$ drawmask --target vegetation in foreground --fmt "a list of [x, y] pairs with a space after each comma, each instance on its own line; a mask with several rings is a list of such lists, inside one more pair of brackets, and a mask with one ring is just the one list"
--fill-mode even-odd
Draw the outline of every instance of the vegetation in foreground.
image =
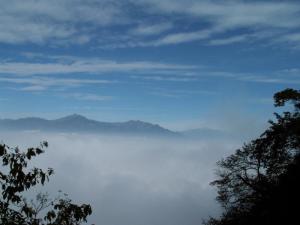
[[29, 201], [24, 197], [24, 193], [30, 191], [39, 184], [42, 185], [49, 181], [49, 177], [53, 174], [53, 169], [49, 168], [46, 172], [38, 168], [29, 168], [30, 160], [44, 152], [44, 148], [48, 146], [48, 142], [42, 142], [40, 147], [27, 149], [25, 152], [20, 151], [19, 148], [11, 148], [4, 144], [0, 144], [0, 157], [2, 165], [0, 172], [0, 185], [1, 190], [0, 201], [0, 224], [7, 225], [78, 225], [87, 220], [87, 218], [92, 212], [91, 206], [86, 204], [80, 205], [76, 205], [64, 195], [62, 198], [58, 197], [53, 200], [50, 199], [47, 194], [43, 194], [39, 193], [34, 200]]
[[218, 195], [217, 199], [223, 207], [224, 212], [220, 218], [212, 218], [203, 224], [210, 225], [294, 225], [299, 224], [300, 180], [300, 92], [292, 89], [287, 89], [274, 95], [275, 107], [283, 107], [288, 103], [292, 103], [286, 107], [293, 110], [283, 112], [282, 114], [275, 113], [276, 121], [270, 121], [270, 127], [258, 138], [245, 145], [230, 156], [218, 162], [219, 167], [218, 176], [219, 178], [211, 183], [218, 188]]

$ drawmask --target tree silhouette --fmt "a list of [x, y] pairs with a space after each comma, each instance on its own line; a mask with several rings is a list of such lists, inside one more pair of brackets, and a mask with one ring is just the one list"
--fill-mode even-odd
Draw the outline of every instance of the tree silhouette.
[[211, 184], [217, 187], [218, 191], [217, 199], [221, 204], [225, 211], [220, 218], [212, 218], [204, 224], [211, 225], [239, 225], [262, 224], [266, 225], [270, 224], [274, 225], [279, 224], [291, 225], [298, 224], [299, 220], [296, 207], [300, 202], [300, 127], [300, 92], [292, 89], [286, 89], [286, 90], [276, 93], [274, 97], [276, 107], [282, 107], [289, 103], [289, 107], [290, 111], [286, 111], [281, 114], [275, 113], [276, 121], [270, 121], [270, 127], [258, 138], [245, 145], [230, 156], [218, 162], [219, 169], [218, 173], [219, 179], [215, 180]]
[[[47, 142], [43, 142], [39, 147], [33, 148], [29, 148], [23, 152], [18, 148], [11, 148], [4, 144], [0, 144], [0, 158], [2, 162], [2, 167], [0, 164], [0, 183], [1, 187], [0, 204], [0, 224], [9, 225], [77, 225], [86, 222], [87, 217], [92, 213], [91, 206], [86, 204], [80, 205], [73, 204], [71, 200], [64, 196], [64, 198], [57, 198], [51, 201], [46, 194], [38, 194], [36, 197], [36, 202], [32, 201], [28, 202], [24, 197], [24, 193], [31, 190], [38, 184], [43, 185], [47, 182], [54, 171], [50, 167], [47, 171], [37, 168], [29, 168], [29, 164], [31, 159], [43, 153], [48, 144]], [[40, 212], [44, 210], [49, 210], [42, 215], [41, 217]]]

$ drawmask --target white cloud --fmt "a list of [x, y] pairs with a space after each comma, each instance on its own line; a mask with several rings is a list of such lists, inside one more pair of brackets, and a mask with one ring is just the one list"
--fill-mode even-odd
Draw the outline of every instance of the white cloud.
[[[157, 46], [182, 43], [213, 38], [214, 35], [241, 28], [247, 28], [251, 30], [251, 35], [248, 36], [243, 34], [238, 37], [237, 36], [229, 37], [226, 39], [209, 40], [214, 45], [222, 45], [245, 41], [251, 38], [258, 41], [258, 36], [262, 38], [261, 33], [272, 32], [276, 31], [276, 29], [281, 29], [287, 31], [299, 28], [300, 26], [300, 22], [294, 19], [300, 12], [300, 4], [289, 2], [269, 2], [265, 1], [259, 2], [243, 2], [238, 0], [232, 1], [200, 1], [192, 0], [188, 1], [178, 0], [173, 1], [169, 0], [160, 1], [156, 0], [152, 1], [146, 0], [140, 0], [144, 4], [148, 4], [150, 11], [158, 11], [171, 15], [176, 14], [185, 15], [194, 18], [195, 22], [198, 19], [210, 23], [206, 29], [198, 31], [181, 32], [167, 35], [155, 41], [150, 42], [144, 44], [145, 46], [150, 45]], [[279, 37], [265, 37], [266, 38], [276, 39]]]
[[0, 82], [2, 83], [6, 83], [17, 84], [26, 85], [26, 86], [18, 89], [18, 90], [25, 91], [44, 91], [51, 87], [60, 87], [64, 88], [73, 87], [77, 87], [85, 85], [93, 85], [106, 84], [113, 83], [113, 81], [94, 79], [83, 79], [61, 78], [39, 77], [34, 76], [36, 77], [25, 77], [27, 78], [21, 77], [0, 77]]
[[[119, 81], [112, 78], [100, 79], [87, 79], [82, 77], [78, 78], [66, 78], [66, 75], [74, 77], [78, 73], [88, 75], [96, 75], [100, 74], [107, 75], [112, 73], [122, 74], [128, 78], [152, 81], [181, 82], [200, 82], [203, 77], [230, 79], [247, 82], [271, 83], [290, 84], [296, 84], [300, 83], [299, 74], [299, 69], [295, 68], [287, 71], [274, 71], [263, 75], [259, 74], [239, 73], [235, 73], [228, 71], [216, 71], [212, 68], [207, 68], [202, 66], [190, 65], [170, 64], [161, 62], [141, 61], [136, 61], [120, 62], [109, 60], [105, 60], [97, 58], [83, 58], [71, 56], [52, 55], [46, 56], [40, 54], [30, 53], [23, 53], [31, 61], [21, 62], [3, 61], [0, 65], [0, 83], [10, 83], [28, 85], [20, 89], [26, 91], [40, 91], [48, 89], [50, 87], [77, 87], [85, 85], [94, 85], [115, 83]], [[240, 41], [240, 36], [235, 39], [222, 39], [216, 40], [211, 43], [219, 45], [231, 42]], [[36, 63], [41, 59], [51, 61], [47, 63]]]
[[[89, 0], [85, 1], [73, 0], [56, 0], [50, 1], [42, 0], [38, 1], [30, 0], [26, 1], [14, 0], [8, 1], [0, 0], [0, 42], [14, 44], [21, 43], [48, 44], [52, 46], [61, 45], [79, 45], [90, 43], [93, 48], [122, 48], [158, 46], [183, 43], [201, 40], [212, 41], [223, 45], [249, 40], [245, 38], [240, 38], [228, 36], [228, 41], [223, 40], [215, 36], [221, 33], [225, 34], [229, 31], [235, 31], [240, 32], [239, 28], [246, 28], [250, 34], [249, 38], [262, 41], [267, 40], [281, 40], [292, 45], [299, 45], [298, 36], [287, 37], [286, 34], [296, 31], [300, 26], [300, 22], [296, 19], [300, 12], [300, 4], [294, 1], [249, 1], [233, 0], [229, 1], [189, 0], [126, 0], [122, 1], [112, 0]], [[280, 35], [262, 37], [261, 33], [272, 33], [281, 29]], [[241, 31], [240, 35], [245, 34]]]
[[194, 98], [200, 95], [214, 95], [215, 93], [216, 92], [208, 91], [197, 91], [179, 90], [175, 90], [161, 89], [157, 89], [155, 90], [150, 92], [149, 94], [154, 95], [161, 97], [174, 98]]
[[172, 89], [160, 88], [156, 88], [152, 90], [151, 90], [150, 94], [153, 95], [162, 96], [160, 97], [178, 98], [189, 97], [194, 98], [201, 95], [209, 96], [217, 94], [218, 93], [213, 91], [199, 90], [188, 90]]
[[293, 42], [297, 42], [300, 43], [300, 33], [292, 33], [294, 34], [289, 34], [284, 37], [285, 40]]
[[30, 78], [0, 78], [0, 81], [5, 82], [29, 84], [39, 84], [43, 83], [48, 86], [49, 85], [65, 85], [67, 84], [72, 85], [89, 84], [97, 84], [110, 83], [112, 82], [107, 80], [103, 80], [83, 79], [66, 79], [56, 78], [58, 79], [52, 78], [37, 77], [34, 77]]
[[20, 89], [20, 90], [25, 91], [31, 91], [29, 92], [36, 91], [43, 91], [47, 90], [47, 87], [45, 86], [39, 85], [35, 85], [33, 86], [28, 86]]
[[210, 37], [210, 35], [215, 31], [211, 30], [203, 30], [199, 31], [191, 32], [186, 32], [180, 33], [170, 34], [158, 40], [153, 42], [153, 45], [156, 46], [171, 44], [175, 44], [189, 42], [193, 41], [206, 39]]
[[296, 15], [300, 12], [300, 5], [294, 2], [264, 1], [249, 1], [247, 2], [238, 0], [228, 1], [223, 1], [219, 0], [215, 1], [201, 0], [203, 1], [195, 0], [151, 0], [137, 0], [165, 13], [172, 13], [185, 14], [189, 16], [199, 17], [210, 22], [218, 27], [223, 27], [223, 29], [230, 29], [240, 27], [258, 26], [267, 27], [279, 27], [284, 28], [299, 27], [300, 23], [299, 21], [294, 19]]
[[290, 33], [282, 35], [277, 39], [273, 41], [273, 45], [279, 43], [284, 44], [288, 43], [288, 44], [292, 45], [292, 46], [295, 50], [299, 50], [300, 48], [300, 33], [296, 33], [298, 32], [294, 33]]
[[221, 45], [226, 45], [235, 43], [242, 42], [248, 39], [250, 37], [247, 35], [241, 35], [239, 36], [235, 36], [227, 38], [219, 39], [214, 39], [209, 41], [210, 46], [211, 45], [216, 45], [214, 46]]
[[63, 97], [72, 98], [79, 100], [90, 101], [105, 101], [114, 99], [114, 97], [112, 96], [107, 96], [94, 94], [84, 93], [70, 93], [68, 94], [63, 94]]
[[149, 36], [150, 35], [156, 35], [171, 29], [172, 27], [173, 29], [173, 24], [171, 23], [160, 23], [158, 24], [149, 25], [145, 24], [142, 24], [137, 27], [133, 29], [132, 29], [130, 33], [137, 35]]
[[34, 166], [41, 168], [51, 167], [55, 169], [55, 175], [50, 178], [50, 184], [45, 186], [42, 190], [46, 190], [52, 195], [58, 190], [63, 190], [76, 202], [90, 203], [93, 208], [93, 213], [88, 223], [112, 225], [118, 224], [129, 225], [157, 225], [161, 224], [188, 225], [198, 224], [203, 219], [209, 216], [218, 214], [219, 210], [214, 198], [216, 194], [213, 188], [208, 185], [214, 178], [215, 162], [236, 149], [239, 145], [238, 141], [205, 141], [171, 140], [156, 138], [146, 138], [113, 136], [41, 133], [17, 133], [11, 134], [7, 133], [1, 133], [2, 140], [10, 146], [29, 147], [33, 146], [46, 139], [49, 143], [49, 149], [34, 161]]
[[150, 80], [155, 81], [163, 81], [180, 82], [189, 82], [196, 81], [199, 79], [195, 78], [184, 77], [174, 76], [159, 76], [155, 75], [149, 76], [140, 76], [132, 75], [131, 78], [136, 79]]
[[[114, 24], [124, 23], [126, 21], [125, 16], [122, 12], [117, 1], [109, 1], [105, 0], [97, 1], [88, 0], [88, 1], [55, 0], [51, 1], [43, 0], [36, 1], [32, 0], [27, 0], [26, 2], [18, 0], [12, 0], [8, 2], [4, 0], [1, 0], [0, 17], [0, 42], [9, 43], [19, 43], [30, 42], [32, 43], [59, 42], [66, 39], [70, 42], [83, 43], [89, 40], [90, 34], [88, 26], [106, 26]], [[85, 27], [79, 26], [84, 23], [87, 23]], [[81, 35], [83, 31], [85, 35]]]
[[146, 71], [148, 72], [160, 70], [189, 70], [197, 68], [197, 66], [181, 65], [162, 63], [158, 62], [144, 61], [120, 62], [109, 60], [105, 60], [94, 58], [80, 58], [64, 56], [57, 56], [55, 62], [51, 63], [20, 62], [0, 62], [0, 73], [5, 74], [25, 75], [48, 74], [55, 74], [78, 73], [92, 73], [96, 74], [99, 73], [120, 72], [124, 73], [125, 72]]

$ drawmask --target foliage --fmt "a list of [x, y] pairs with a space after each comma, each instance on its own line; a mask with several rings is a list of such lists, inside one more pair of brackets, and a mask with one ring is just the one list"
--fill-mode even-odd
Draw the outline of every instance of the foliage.
[[[39, 184], [42, 185], [49, 181], [49, 177], [54, 173], [53, 169], [49, 168], [46, 172], [38, 168], [29, 169], [30, 160], [44, 152], [44, 148], [48, 147], [48, 142], [43, 142], [38, 148], [29, 148], [23, 152], [18, 149], [20, 148], [11, 148], [4, 144], [0, 144], [0, 158], [2, 162], [2, 168], [0, 165], [0, 183], [1, 187], [0, 204], [0, 224], [11, 225], [77, 225], [86, 222], [87, 217], [92, 213], [91, 206], [86, 204], [80, 205], [73, 204], [71, 200], [65, 197], [52, 200], [50, 200], [46, 194], [38, 194], [36, 197], [36, 202], [33, 201], [29, 202], [24, 198], [24, 194]], [[43, 216], [40, 215], [42, 211], [47, 209], [47, 212], [43, 212]]]
[[274, 95], [275, 106], [280, 107], [284, 106], [288, 103], [292, 103], [292, 110], [284, 112], [281, 114], [275, 113], [276, 121], [270, 121], [270, 127], [258, 138], [245, 145], [230, 156], [218, 162], [219, 169], [218, 174], [219, 178], [211, 183], [218, 188], [218, 195], [217, 199], [221, 204], [224, 209], [223, 215], [218, 219], [211, 218], [206, 224], [209, 225], [223, 225], [272, 224], [285, 224], [290, 225], [297, 224], [298, 219], [296, 211], [292, 203], [299, 205], [300, 199], [300, 129], [300, 92], [292, 89], [287, 89]]

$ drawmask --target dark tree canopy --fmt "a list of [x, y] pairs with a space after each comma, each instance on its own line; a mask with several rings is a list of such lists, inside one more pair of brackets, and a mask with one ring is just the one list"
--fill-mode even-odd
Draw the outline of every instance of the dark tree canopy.
[[30, 168], [29, 165], [31, 159], [43, 153], [43, 149], [48, 146], [48, 142], [43, 142], [38, 148], [30, 148], [23, 152], [18, 149], [20, 148], [11, 148], [4, 144], [0, 144], [0, 164], [0, 187], [1, 191], [0, 200], [0, 224], [9, 225], [77, 225], [86, 222], [87, 217], [92, 213], [91, 206], [86, 204], [80, 205], [73, 204], [72, 201], [65, 196], [62, 198], [59, 197], [53, 200], [49, 199], [47, 194], [38, 194], [36, 197], [36, 201], [27, 201], [23, 193], [30, 191], [37, 185], [43, 185], [49, 181], [49, 177], [53, 174], [53, 169], [49, 168], [46, 172], [38, 168]]
[[300, 201], [300, 92], [292, 89], [288, 89], [274, 94], [275, 107], [281, 107], [285, 106], [291, 110], [286, 111], [281, 114], [275, 113], [276, 121], [270, 121], [270, 127], [258, 138], [245, 145], [230, 156], [218, 162], [219, 169], [218, 174], [219, 178], [211, 183], [218, 188], [218, 195], [217, 199], [221, 204], [224, 209], [223, 215], [216, 219], [212, 218], [205, 224], [210, 225], [251, 225], [255, 224], [274, 225], [278, 224], [283, 225], [295, 225], [299, 223], [298, 208]]

